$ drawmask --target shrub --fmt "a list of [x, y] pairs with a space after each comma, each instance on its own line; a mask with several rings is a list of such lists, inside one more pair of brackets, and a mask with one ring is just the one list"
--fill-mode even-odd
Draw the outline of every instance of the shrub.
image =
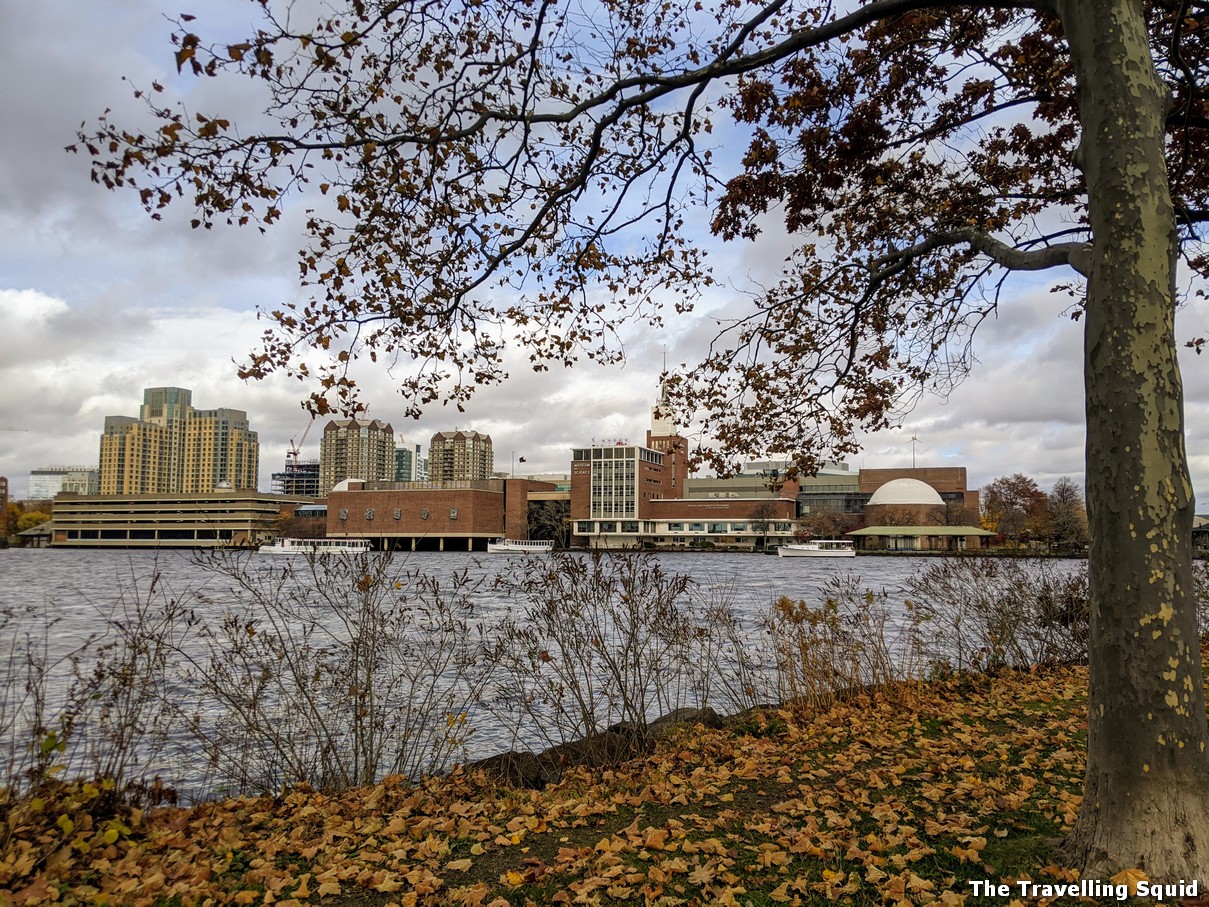
[[755, 693], [754, 670], [746, 654], [738, 622], [724, 600], [705, 598], [687, 576], [667, 573], [653, 556], [640, 553], [612, 556], [596, 552], [585, 555], [559, 553], [535, 569], [533, 563], [519, 564], [496, 580], [500, 588], [522, 604], [519, 618], [506, 620], [499, 629], [506, 668], [496, 709], [501, 719], [513, 725], [526, 746], [563, 743], [597, 734], [620, 724], [641, 735], [649, 722], [676, 709], [709, 704], [710, 696], [748, 698]]
[[238, 790], [266, 791], [302, 781], [321, 789], [344, 789], [371, 784], [387, 774], [417, 777], [449, 767], [473, 731], [467, 716], [490, 675], [492, 655], [472, 602], [478, 586], [463, 573], [446, 582], [414, 572], [396, 572], [388, 555], [321, 555], [268, 564], [223, 554], [203, 562], [228, 583], [224, 596], [207, 591], [206, 600], [227, 611], [219, 621], [202, 621], [196, 629], [201, 648], [189, 658], [188, 682], [197, 690], [189, 727], [223, 784]]
[[788, 706], [814, 711], [825, 707], [842, 693], [875, 688], [891, 696], [907, 696], [918, 673], [919, 642], [909, 614], [896, 620], [888, 593], [863, 589], [857, 576], [832, 577], [820, 588], [821, 603], [815, 607], [806, 601], [781, 597], [774, 605], [764, 624], [773, 641], [780, 697]]
[[966, 557], [941, 559], [911, 578], [906, 585], [909, 605], [927, 628], [931, 656], [938, 667], [963, 671], [992, 671], [1005, 666], [1020, 667], [1085, 659], [1087, 654], [1088, 613], [1086, 564], [1073, 568], [1058, 561], [1008, 558]]

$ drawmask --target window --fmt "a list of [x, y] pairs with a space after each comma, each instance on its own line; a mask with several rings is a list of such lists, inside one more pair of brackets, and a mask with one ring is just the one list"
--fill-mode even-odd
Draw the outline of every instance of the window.
[[578, 521], [576, 527], [577, 534], [584, 535], [591, 534], [593, 530], [593, 524], [589, 521]]
[[637, 521], [621, 521], [621, 532], [626, 533], [637, 533], [639, 530], [639, 526]]
[[727, 523], [721, 522], [723, 523], [710, 523], [708, 529], [709, 533], [718, 534], [727, 532]]
[[689, 532], [705, 532], [705, 527], [703, 523], [689, 523]]
[[683, 531], [683, 523], [679, 522], [668, 522], [668, 531], [674, 533]]
[[599, 523], [599, 531], [602, 533], [609, 533], [616, 532], [616, 523], [612, 521], [603, 521]]

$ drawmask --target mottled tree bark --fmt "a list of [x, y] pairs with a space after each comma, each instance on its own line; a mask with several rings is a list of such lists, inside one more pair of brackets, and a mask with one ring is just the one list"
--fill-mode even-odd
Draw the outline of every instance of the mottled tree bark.
[[1057, 0], [1076, 66], [1083, 133], [1081, 152], [1094, 239], [1085, 320], [1086, 447], [1091, 593], [1089, 736], [1084, 805], [1068, 844], [1070, 858], [1091, 877], [1106, 877], [1126, 868], [1139, 868], [1158, 881], [1209, 880], [1209, 775], [1204, 688], [1191, 577], [1190, 533], [1194, 507], [1184, 444], [1182, 392], [1174, 339], [1176, 231], [1164, 157], [1164, 122], [1168, 100], [1153, 64], [1140, 0]]

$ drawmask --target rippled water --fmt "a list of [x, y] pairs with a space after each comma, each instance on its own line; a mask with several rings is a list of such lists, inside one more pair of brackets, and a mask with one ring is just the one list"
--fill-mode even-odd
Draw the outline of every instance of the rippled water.
[[[91, 634], [102, 633], [113, 616], [123, 614], [135, 600], [182, 601], [213, 619], [217, 612], [239, 612], [250, 607], [230, 583], [188, 552], [17, 549], [0, 552], [0, 611], [9, 610], [16, 614], [0, 632], [12, 640], [50, 625], [46, 640], [47, 660], [59, 666], [49, 685], [52, 698], [62, 694], [69, 679], [63, 658], [80, 647]], [[667, 553], [653, 556], [667, 572], [687, 575], [694, 581], [698, 594], [708, 601], [725, 601], [744, 626], [754, 629], [780, 596], [818, 601], [821, 586], [838, 577], [857, 577], [861, 587], [889, 593], [888, 601], [895, 602], [895, 589], [929, 561], [925, 558], [895, 557], [863, 557], [855, 559], [783, 559], [770, 556], [717, 553]], [[484, 582], [474, 599], [475, 617], [489, 627], [510, 613], [516, 603], [490, 587], [490, 580], [509, 563], [509, 556], [458, 553], [417, 553], [394, 556], [391, 570], [420, 572], [447, 580], [460, 571]], [[475, 715], [476, 733], [465, 755], [476, 759], [525, 744], [539, 748], [516, 730], [492, 725], [490, 715]], [[187, 752], [158, 767], [187, 790], [205, 787], [195, 755]], [[247, 553], [236, 557], [253, 574], [282, 567], [281, 559]], [[0, 705], [0, 733], [5, 719]]]

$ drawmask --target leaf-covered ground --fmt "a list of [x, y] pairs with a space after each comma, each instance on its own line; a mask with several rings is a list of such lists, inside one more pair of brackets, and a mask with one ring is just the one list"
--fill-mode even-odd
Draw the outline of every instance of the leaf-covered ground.
[[1055, 845], [1075, 818], [1083, 769], [1086, 669], [1064, 668], [923, 686], [888, 697], [856, 696], [812, 717], [773, 712], [751, 714], [722, 730], [687, 728], [662, 742], [654, 755], [608, 771], [574, 771], [546, 791], [508, 791], [460, 774], [412, 788], [393, 778], [376, 787], [333, 797], [308, 790], [144, 813], [108, 808], [104, 786], [65, 785], [40, 801], [10, 805], [0, 833], [0, 904], [324, 904], [799, 904], [973, 904], [970, 879], [1074, 879], [1057, 865]]

